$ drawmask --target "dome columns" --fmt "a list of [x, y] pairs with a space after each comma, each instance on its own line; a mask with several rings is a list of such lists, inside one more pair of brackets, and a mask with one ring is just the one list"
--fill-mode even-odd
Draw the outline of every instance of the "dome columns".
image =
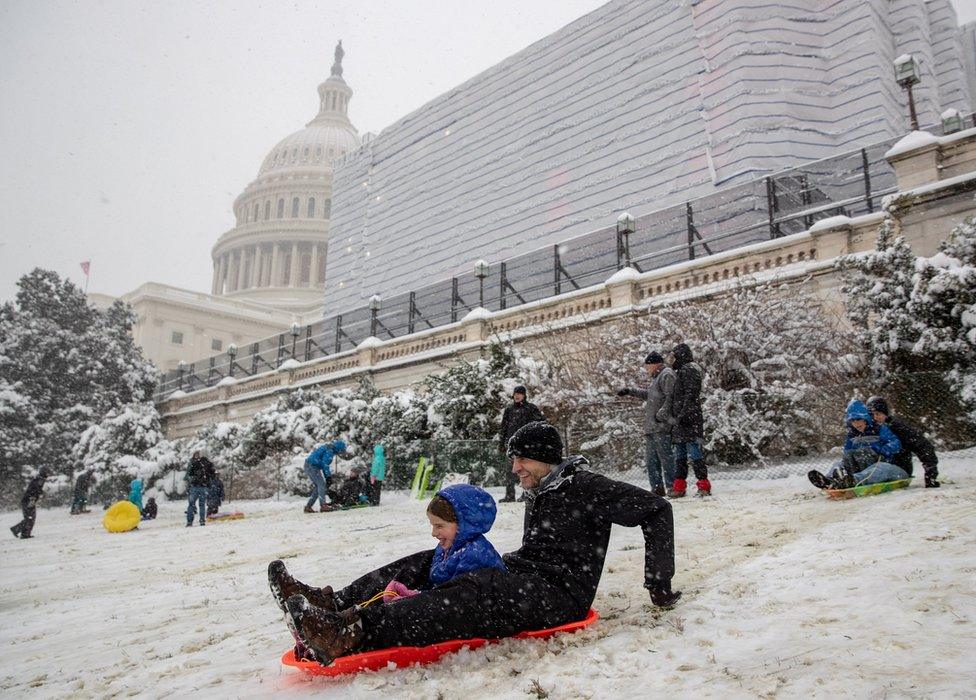
[[320, 289], [324, 288], [324, 277], [321, 270], [326, 250], [326, 243], [314, 241], [292, 241], [270, 244], [261, 243], [240, 247], [218, 255], [214, 265], [215, 271], [212, 293], [218, 295], [267, 288]]

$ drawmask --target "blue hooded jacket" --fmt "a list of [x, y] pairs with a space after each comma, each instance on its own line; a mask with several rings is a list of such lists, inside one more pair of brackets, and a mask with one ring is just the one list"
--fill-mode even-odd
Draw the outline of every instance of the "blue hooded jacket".
[[331, 476], [331, 464], [334, 458], [335, 454], [345, 452], [346, 448], [345, 442], [339, 438], [331, 442], [320, 445], [306, 458], [305, 465], [320, 469], [326, 477]]
[[496, 505], [490, 494], [475, 485], [459, 484], [444, 488], [437, 493], [451, 504], [457, 517], [458, 532], [449, 550], [445, 552], [440, 544], [435, 547], [429, 578], [432, 584], [440, 585], [464, 573], [484, 568], [497, 568], [505, 571], [505, 566], [500, 556], [484, 535], [492, 526], [496, 516]]
[[[901, 451], [901, 443], [895, 434], [884, 424], [879, 425], [875, 423], [870, 412], [865, 404], [859, 400], [854, 400], [849, 403], [846, 412], [845, 420], [848, 430], [843, 451], [847, 452], [858, 449], [870, 448], [887, 462], [891, 462], [892, 458]], [[852, 427], [851, 421], [857, 419], [867, 421], [867, 426], [863, 434]]]
[[143, 487], [143, 483], [141, 479], [137, 478], [130, 481], [130, 488], [129, 501], [141, 509], [142, 509]]

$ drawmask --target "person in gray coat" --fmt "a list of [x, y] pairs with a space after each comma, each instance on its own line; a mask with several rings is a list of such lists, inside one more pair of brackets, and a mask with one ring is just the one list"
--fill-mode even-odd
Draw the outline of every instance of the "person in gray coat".
[[671, 407], [676, 375], [674, 371], [665, 365], [663, 356], [658, 351], [652, 351], [645, 358], [645, 368], [651, 380], [650, 388], [646, 389], [627, 387], [620, 389], [616, 394], [622, 397], [631, 396], [645, 401], [644, 429], [645, 443], [645, 461], [652, 492], [659, 496], [673, 496], [674, 470], [674, 460], [671, 436], [672, 424]]

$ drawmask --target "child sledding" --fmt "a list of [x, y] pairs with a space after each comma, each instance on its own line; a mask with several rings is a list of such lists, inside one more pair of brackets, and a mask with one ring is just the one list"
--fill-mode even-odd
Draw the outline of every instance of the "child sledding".
[[[887, 425], [875, 421], [867, 406], [861, 400], [853, 400], [848, 405], [845, 417], [847, 429], [843, 458], [835, 464], [829, 472], [823, 474], [815, 470], [809, 472], [808, 477], [812, 484], [818, 488], [830, 492], [851, 490], [851, 495], [864, 495], [889, 489], [865, 489], [864, 487], [880, 484], [892, 484], [909, 480], [910, 476], [905, 470], [893, 463], [902, 446], [898, 438]], [[852, 491], [860, 487], [862, 494]]]

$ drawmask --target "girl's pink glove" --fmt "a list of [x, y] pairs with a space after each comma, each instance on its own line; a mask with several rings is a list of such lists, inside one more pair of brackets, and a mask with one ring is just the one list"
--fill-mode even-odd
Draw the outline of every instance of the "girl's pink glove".
[[392, 602], [397, 600], [400, 598], [410, 597], [420, 593], [418, 591], [407, 588], [404, 584], [394, 580], [389, 583], [385, 589], [385, 592], [391, 592], [397, 595], [386, 595], [382, 598], [384, 603]]

